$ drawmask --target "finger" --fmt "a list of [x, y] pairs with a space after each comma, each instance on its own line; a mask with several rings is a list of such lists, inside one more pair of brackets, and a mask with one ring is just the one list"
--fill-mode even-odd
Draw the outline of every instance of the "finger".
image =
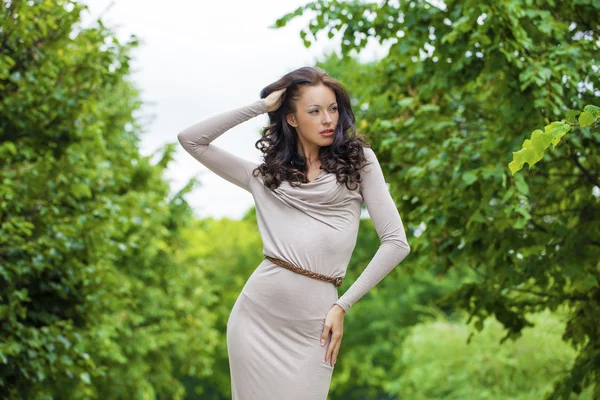
[[335, 347], [335, 341], [332, 334], [332, 338], [327, 349], [325, 359], [326, 362], [330, 362], [332, 361], [332, 357]]
[[334, 347], [330, 344], [326, 353], [325, 362], [331, 363], [329, 364], [332, 365], [332, 359]]
[[322, 333], [320, 340], [321, 338], [321, 346], [324, 346], [329, 336], [329, 333], [331, 329], [331, 324], [329, 323], [325, 323], [323, 332]]
[[338, 345], [335, 348], [333, 352], [332, 358], [333, 363], [332, 366], [334, 366], [337, 360], [338, 354], [339, 354], [339, 350], [340, 346], [338, 341]]
[[329, 358], [327, 359], [331, 361], [331, 365], [332, 367], [335, 363], [340, 346], [341, 342], [341, 334], [340, 334], [336, 332], [332, 334], [332, 338], [327, 352]]
[[339, 346], [332, 344], [331, 343], [328, 349], [326, 358], [326, 362], [329, 362], [331, 366], [333, 366], [335, 362], [335, 360], [337, 356]]

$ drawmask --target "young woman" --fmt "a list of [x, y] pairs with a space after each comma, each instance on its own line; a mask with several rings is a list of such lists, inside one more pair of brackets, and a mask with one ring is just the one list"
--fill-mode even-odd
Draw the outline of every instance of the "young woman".
[[[261, 91], [260, 99], [241, 107], [212, 116], [178, 133], [178, 140], [187, 152], [210, 170], [253, 195], [265, 258], [250, 276], [233, 307], [227, 323], [227, 341], [233, 400], [326, 400], [342, 337], [344, 316], [351, 307], [409, 254], [410, 250], [401, 218], [390, 195], [375, 153], [355, 131], [355, 119], [348, 94], [341, 84], [317, 68], [303, 67], [289, 73]], [[255, 145], [264, 154], [264, 162], [260, 164], [238, 157], [210, 143], [232, 127], [267, 112], [270, 122]], [[361, 208], [364, 202], [381, 241], [380, 247], [363, 272], [340, 298], [337, 292], [356, 244]]]

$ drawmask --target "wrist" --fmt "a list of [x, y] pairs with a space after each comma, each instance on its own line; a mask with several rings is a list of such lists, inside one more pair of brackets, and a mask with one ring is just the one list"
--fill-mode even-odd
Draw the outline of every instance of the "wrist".
[[334, 304], [335, 307], [336, 305], [338, 309], [342, 311], [341, 312], [345, 315], [346, 314], [346, 310], [345, 310], [338, 304]]

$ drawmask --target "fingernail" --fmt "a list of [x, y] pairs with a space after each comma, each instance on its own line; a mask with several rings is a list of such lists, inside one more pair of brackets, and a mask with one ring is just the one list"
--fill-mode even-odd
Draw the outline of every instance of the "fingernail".
[[324, 340], [321, 340], [321, 346], [324, 346], [325, 342]]

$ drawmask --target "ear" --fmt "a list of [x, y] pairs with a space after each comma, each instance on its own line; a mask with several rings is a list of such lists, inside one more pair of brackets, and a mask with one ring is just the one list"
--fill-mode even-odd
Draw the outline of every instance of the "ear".
[[297, 123], [295, 117], [293, 113], [288, 113], [286, 116], [286, 120], [290, 126], [291, 125], [293, 127], [297, 127]]

